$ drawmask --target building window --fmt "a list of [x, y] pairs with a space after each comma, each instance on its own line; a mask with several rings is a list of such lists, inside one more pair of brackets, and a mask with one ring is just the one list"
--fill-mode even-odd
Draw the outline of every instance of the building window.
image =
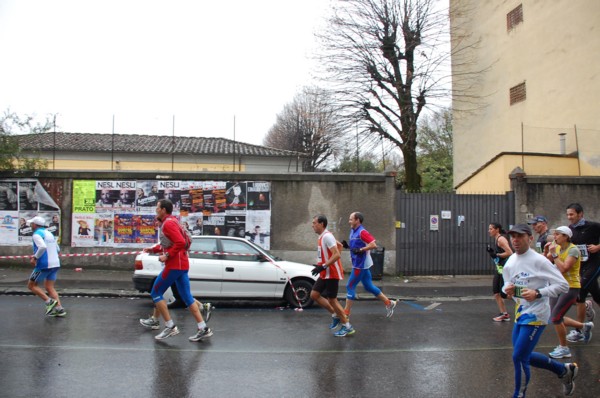
[[511, 88], [510, 89], [510, 105], [512, 105], [516, 103], [521, 102], [526, 100], [526, 86], [525, 82], [522, 83], [517, 85]]
[[520, 5], [515, 8], [507, 14], [507, 31], [511, 31], [513, 29], [519, 24], [523, 22], [523, 8], [521, 3]]

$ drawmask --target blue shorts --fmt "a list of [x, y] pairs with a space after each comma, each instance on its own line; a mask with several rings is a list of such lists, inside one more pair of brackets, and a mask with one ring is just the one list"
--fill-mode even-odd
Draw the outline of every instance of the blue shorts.
[[163, 269], [163, 271], [157, 276], [150, 293], [154, 303], [156, 303], [164, 299], [163, 295], [166, 290], [174, 284], [177, 288], [177, 290], [182, 300], [188, 308], [194, 301], [194, 299], [191, 294], [190, 287], [190, 283], [188, 274], [188, 270], [173, 270]]
[[52, 281], [56, 281], [58, 272], [60, 268], [55, 266], [54, 268], [44, 269], [40, 269], [34, 268], [28, 280], [36, 283], [40, 283], [45, 280]]

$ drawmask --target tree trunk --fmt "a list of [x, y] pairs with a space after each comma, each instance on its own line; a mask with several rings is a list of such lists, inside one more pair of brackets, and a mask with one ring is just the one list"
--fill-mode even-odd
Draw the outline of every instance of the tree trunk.
[[416, 144], [412, 146], [410, 142], [402, 148], [404, 158], [405, 178], [404, 185], [405, 183], [405, 190], [409, 192], [420, 192], [421, 188], [421, 177], [417, 170], [417, 161]]

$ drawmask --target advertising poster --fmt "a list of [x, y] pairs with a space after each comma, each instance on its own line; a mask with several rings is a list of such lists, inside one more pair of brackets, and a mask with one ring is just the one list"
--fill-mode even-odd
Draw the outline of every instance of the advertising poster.
[[57, 241], [60, 245], [60, 214], [56, 212], [47, 212], [43, 214], [47, 214], [46, 218], [50, 220], [48, 224], [47, 230], [52, 233], [57, 240]]
[[181, 206], [181, 197], [180, 199], [181, 191], [181, 181], [158, 181], [158, 190], [161, 195], [160, 199], [168, 199], [173, 203], [174, 213], [179, 213]]
[[101, 213], [97, 213], [94, 224], [94, 240], [97, 245], [104, 246], [112, 246], [113, 244], [114, 220], [112, 212], [105, 212]]
[[27, 225], [26, 221], [31, 219], [37, 215], [37, 211], [32, 210], [28, 211], [19, 211], [19, 223], [18, 242], [21, 244], [31, 244], [32, 242], [33, 229]]
[[225, 215], [213, 215], [209, 216], [205, 216], [203, 222], [203, 235], [224, 235], [225, 223]]
[[247, 196], [248, 200], [247, 207], [248, 210], [270, 210], [270, 202], [271, 198], [270, 191], [270, 182], [247, 182]]
[[[36, 179], [16, 179], [14, 180], [0, 180], [0, 224], [3, 225], [1, 232], [0, 246], [13, 245], [31, 245], [33, 230], [30, 226], [27, 226], [26, 221], [38, 215], [45, 219], [48, 230], [53, 233], [55, 237], [60, 237], [60, 209], [44, 188]], [[11, 225], [14, 220], [14, 229]]]
[[[154, 225], [156, 204], [161, 199], [170, 199], [174, 205], [173, 214], [193, 236], [208, 235], [221, 235], [242, 237], [253, 241], [265, 248], [270, 249], [271, 183], [262, 181], [198, 181], [144, 180], [132, 181], [101, 180], [97, 181], [73, 181], [73, 208], [80, 210], [76, 215], [88, 213], [94, 215], [93, 221], [88, 221], [89, 227], [93, 232], [93, 241], [95, 246], [110, 246], [117, 247], [144, 246], [158, 242], [158, 227]], [[84, 239], [76, 233], [80, 225], [75, 223], [72, 232], [72, 241], [82, 246]], [[27, 237], [27, 230], [23, 229], [21, 240]], [[57, 211], [56, 221], [60, 221], [60, 215]]]
[[138, 212], [149, 213], [155, 213], [155, 209], [158, 201], [161, 197], [158, 190], [158, 182], [154, 181], [136, 181], [136, 190], [135, 207]]
[[134, 233], [133, 218], [133, 214], [122, 213], [114, 214], [114, 242], [115, 246], [124, 246], [129, 245], [135, 243]]
[[245, 216], [231, 215], [227, 215], [225, 218], [225, 235], [243, 238], [245, 237], [245, 230], [246, 218]]
[[267, 250], [270, 250], [270, 211], [248, 211], [246, 215], [246, 228], [245, 235], [248, 240], [258, 245]]
[[7, 245], [13, 244], [17, 244], [19, 242], [18, 237], [19, 221], [18, 212], [15, 211], [11, 212], [4, 211], [0, 211], [0, 241]]
[[19, 210], [38, 210], [38, 203], [35, 192], [35, 189], [37, 182], [31, 181], [19, 181], [18, 185], [19, 195]]
[[154, 215], [146, 214], [139, 214], [133, 216], [134, 239], [136, 244], [155, 244], [158, 240], [158, 223]]
[[190, 213], [184, 222], [183, 225], [188, 228], [192, 236], [198, 236], [203, 235], [203, 213]]
[[18, 210], [17, 182], [18, 181], [0, 181], [0, 211], [5, 210], [5, 211]]
[[96, 185], [95, 181], [90, 181], [74, 180], [73, 183], [73, 213], [95, 213], [96, 209], [95, 203], [96, 191]]
[[96, 211], [109, 210], [119, 210], [126, 209], [133, 210], [135, 205], [135, 199], [136, 181], [96, 181]]
[[247, 189], [245, 182], [241, 182], [237, 183], [226, 183], [226, 193], [227, 213], [241, 213], [245, 212], [247, 205], [247, 199], [246, 195]]
[[210, 181], [205, 184], [204, 189], [204, 214], [209, 214], [225, 212], [227, 208], [227, 194], [226, 196], [227, 183], [223, 181]]
[[90, 247], [95, 245], [94, 238], [94, 232], [93, 227], [95, 224], [95, 214], [85, 213], [74, 213], [72, 219], [72, 225], [71, 227], [73, 232], [72, 241], [72, 247]]

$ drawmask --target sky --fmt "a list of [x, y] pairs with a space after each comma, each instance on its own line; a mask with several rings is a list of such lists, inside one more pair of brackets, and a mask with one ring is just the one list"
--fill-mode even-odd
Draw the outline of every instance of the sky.
[[112, 134], [123, 134], [159, 134], [198, 137], [221, 137], [259, 145], [283, 108], [305, 86], [317, 83], [313, 78], [315, 66], [311, 56], [318, 48], [314, 33], [323, 26], [330, 0], [239, 0], [217, 1], [183, 0], [162, 1], [148, 0], [0, 0], [0, 41], [3, 57], [0, 67], [0, 113], [10, 110], [20, 115], [31, 115], [43, 119], [56, 115], [56, 131]]

